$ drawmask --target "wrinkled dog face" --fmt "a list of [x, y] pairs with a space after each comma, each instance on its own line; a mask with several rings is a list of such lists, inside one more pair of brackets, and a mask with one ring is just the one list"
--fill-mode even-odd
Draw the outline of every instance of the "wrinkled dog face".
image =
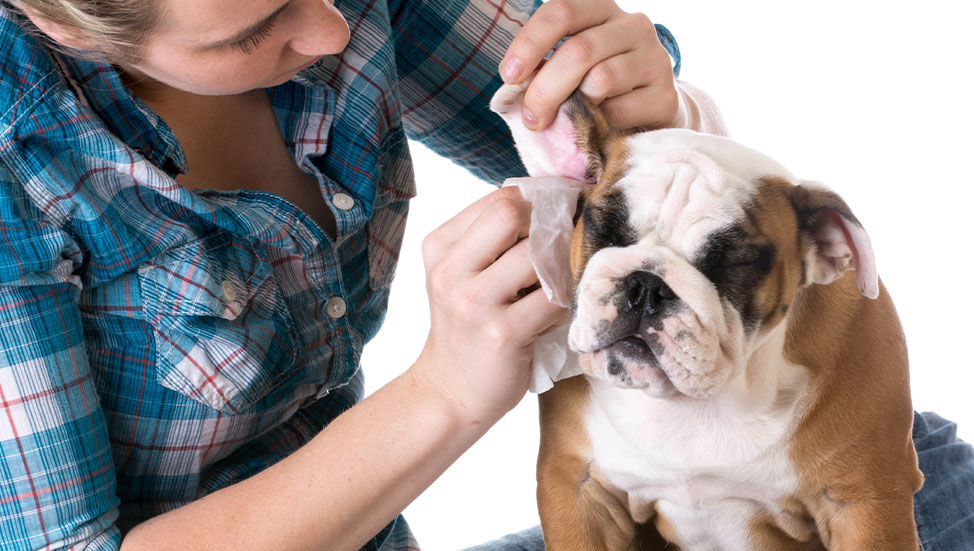
[[707, 398], [719, 392], [729, 378], [742, 371], [750, 354], [771, 330], [783, 321], [800, 286], [830, 283], [854, 266], [860, 291], [873, 299], [878, 293], [878, 281], [868, 237], [841, 198], [818, 185], [799, 185], [786, 169], [768, 157], [724, 138], [682, 130], [666, 130], [625, 135], [609, 128], [599, 111], [577, 93], [563, 106], [554, 124], [543, 132], [532, 132], [520, 125], [520, 102], [525, 85], [501, 87], [491, 105], [509, 123], [522, 158], [531, 176], [559, 176], [596, 182], [581, 193], [572, 242], [571, 267], [574, 283], [569, 346], [582, 354], [582, 368], [588, 375], [664, 398], [677, 392], [695, 398]]
[[[729, 173], [705, 154], [690, 150], [658, 152], [655, 136], [639, 135], [627, 138], [628, 156], [617, 182], [602, 182], [586, 196], [576, 230], [572, 264], [576, 279], [569, 345], [581, 353], [585, 373], [663, 397], [677, 391], [693, 397], [710, 397], [743, 364], [752, 341], [781, 321], [801, 276], [794, 239], [777, 245], [768, 225], [790, 227], [787, 235], [796, 235], [795, 218], [783, 194], [786, 186], [770, 181], [758, 185]], [[770, 221], [762, 210], [771, 204], [784, 208]]]

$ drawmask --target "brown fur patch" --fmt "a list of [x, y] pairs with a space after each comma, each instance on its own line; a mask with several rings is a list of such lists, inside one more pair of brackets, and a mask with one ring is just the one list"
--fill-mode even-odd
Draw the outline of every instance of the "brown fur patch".
[[750, 234], [774, 244], [776, 253], [774, 267], [755, 292], [755, 304], [760, 314], [761, 332], [770, 331], [782, 321], [790, 308], [792, 300], [802, 280], [803, 271], [800, 246], [794, 237], [797, 233], [798, 220], [789, 200], [789, 191], [794, 185], [780, 178], [763, 178], [759, 183], [751, 205], [746, 210]]
[[[813, 241], [808, 231], [815, 218], [831, 208], [850, 220], [857, 220], [843, 200], [830, 191], [809, 189], [774, 178], [762, 179], [751, 218], [764, 236], [798, 236], [792, 240], [775, 239], [779, 260], [757, 294], [764, 318], [762, 330], [768, 330], [787, 316], [785, 358], [810, 370], [810, 388], [803, 409], [807, 413], [797, 426], [790, 454], [799, 475], [800, 491], [793, 497], [821, 527], [824, 543], [834, 549], [917, 549], [916, 528], [913, 519], [913, 496], [922, 482], [912, 441], [912, 414], [905, 340], [891, 300], [882, 284], [879, 298], [871, 301], [860, 294], [852, 270], [830, 285], [804, 285], [804, 260]], [[789, 538], [769, 516], [754, 519], [752, 526], [757, 549], [821, 549]]]
[[[804, 416], [797, 426], [790, 454], [799, 474], [800, 489], [796, 496], [823, 529], [822, 537], [831, 549], [917, 549], [916, 527], [913, 518], [913, 496], [922, 483], [912, 439], [912, 412], [905, 340], [892, 300], [880, 282], [880, 297], [871, 301], [860, 294], [852, 269], [832, 284], [804, 286], [796, 292], [786, 336], [785, 355], [790, 362], [807, 367], [812, 378]], [[798, 259], [804, 258], [812, 240], [806, 230], [822, 212], [831, 208], [850, 220], [857, 220], [843, 200], [830, 191], [794, 187], [785, 190], [797, 213], [797, 222], [805, 234], [799, 241]]]
[[580, 195], [576, 213], [577, 217], [572, 239], [570, 263], [573, 279], [575, 283], [579, 281], [586, 265], [593, 254], [597, 251], [587, 246], [584, 237], [586, 232], [582, 212], [586, 206], [599, 205], [607, 206], [608, 202], [616, 199], [613, 189], [618, 181], [623, 177], [627, 169], [629, 154], [628, 146], [623, 138], [617, 136], [610, 139], [601, 177], [594, 185], [586, 186]]
[[583, 551], [630, 550], [637, 528], [629, 511], [626, 496], [603, 482], [591, 463], [591, 447], [584, 425], [584, 416], [589, 390], [588, 381], [583, 377], [579, 376], [556, 382], [553, 389], [539, 395], [539, 410], [542, 429], [538, 465], [538, 504], [547, 551]]
[[787, 524], [788, 520], [770, 513], [761, 513], [752, 518], [749, 526], [750, 538], [753, 548], [757, 550], [778, 551], [825, 551], [826, 549], [817, 534], [804, 534], [800, 528], [796, 527], [789, 531], [788, 526], [783, 527], [782, 524]]
[[[880, 284], [880, 297], [872, 301], [860, 295], [852, 271], [829, 286], [813, 285], [799, 291], [785, 344], [785, 355], [790, 361], [807, 367], [812, 375], [806, 415], [796, 429], [791, 455], [799, 474], [800, 489], [798, 497], [825, 529], [826, 542], [830, 547], [854, 549], [917, 549], [916, 530], [913, 518], [913, 496], [922, 483], [912, 439], [912, 412], [905, 340], [887, 289]], [[801, 331], [805, 327], [816, 327], [816, 331]]]
[[575, 90], [566, 103], [568, 116], [576, 131], [576, 144], [587, 158], [588, 177], [594, 181], [601, 181], [607, 179], [611, 182], [616, 181], [624, 171], [624, 162], [626, 155], [625, 139], [622, 133], [611, 126], [602, 114], [600, 109], [580, 92]]
[[586, 249], [584, 243], [584, 224], [581, 214], [586, 204], [604, 204], [614, 185], [626, 172], [628, 168], [629, 149], [624, 135], [619, 131], [611, 127], [598, 108], [580, 92], [575, 91], [567, 102], [567, 113], [576, 131], [576, 143], [580, 150], [586, 155], [588, 176], [595, 184], [585, 188], [580, 195], [576, 216], [575, 230], [573, 234], [570, 260], [573, 279], [577, 283], [590, 257], [595, 251]]
[[796, 211], [806, 219], [814, 218], [815, 214], [828, 210], [832, 210], [858, 225], [862, 226], [849, 207], [841, 197], [833, 192], [823, 189], [819, 189], [800, 186], [795, 186], [790, 190], [789, 197]]

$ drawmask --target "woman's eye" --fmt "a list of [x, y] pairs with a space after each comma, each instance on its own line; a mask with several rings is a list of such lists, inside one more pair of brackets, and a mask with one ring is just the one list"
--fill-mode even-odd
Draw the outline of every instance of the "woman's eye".
[[263, 41], [271, 35], [274, 23], [274, 20], [270, 20], [254, 31], [254, 33], [242, 40], [236, 43], [230, 44], [231, 48], [244, 54], [248, 55], [258, 48]]

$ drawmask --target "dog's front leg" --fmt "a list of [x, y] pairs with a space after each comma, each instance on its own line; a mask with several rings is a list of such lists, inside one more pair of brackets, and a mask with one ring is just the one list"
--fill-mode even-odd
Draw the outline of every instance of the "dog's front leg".
[[643, 549], [636, 537], [637, 528], [629, 509], [626, 495], [599, 480], [590, 459], [590, 448], [582, 417], [588, 393], [588, 382], [581, 376], [557, 382], [554, 388], [538, 396], [542, 431], [538, 467], [538, 504], [547, 551], [635, 551]]
[[919, 547], [916, 524], [914, 518], [913, 501], [911, 497], [891, 499], [836, 503], [820, 522], [825, 524], [824, 538], [830, 551], [857, 551], [871, 549], [890, 551], [917, 551]]
[[585, 472], [585, 468], [578, 459], [561, 459], [540, 467], [538, 492], [539, 510], [547, 551], [635, 551], [640, 548], [635, 545], [635, 525], [619, 496], [603, 486]]

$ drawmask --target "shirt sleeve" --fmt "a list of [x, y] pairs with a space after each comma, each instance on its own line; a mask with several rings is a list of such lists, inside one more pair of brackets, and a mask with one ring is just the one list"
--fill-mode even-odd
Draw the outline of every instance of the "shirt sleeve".
[[[489, 100], [502, 82], [498, 74], [498, 66], [509, 44], [531, 15], [542, 3], [538, 0], [472, 0], [468, 2], [445, 0], [427, 0], [423, 1], [393, 0], [390, 5], [405, 129], [408, 137], [421, 142], [435, 152], [466, 168], [480, 179], [497, 184], [510, 177], [526, 176], [526, 171], [518, 156], [509, 129], [500, 117], [488, 110]], [[716, 105], [708, 95], [688, 83], [676, 81], [680, 104], [674, 126], [721, 135], [728, 133]], [[675, 39], [665, 27], [657, 25], [658, 37], [673, 59], [675, 75], [680, 71], [680, 55]]]
[[679, 97], [679, 107], [674, 126], [678, 128], [685, 128], [705, 133], [723, 136], [728, 136], [728, 132], [722, 116], [714, 100], [700, 89], [684, 81], [676, 81], [676, 87]]
[[35, 549], [118, 550], [122, 538], [115, 522], [118, 516], [115, 478], [106, 424], [87, 359], [78, 302], [81, 284], [74, 272], [83, 258], [74, 240], [61, 228], [47, 222], [4, 166], [0, 163], [0, 449], [0, 540], [5, 551]]
[[502, 83], [498, 73], [498, 66], [509, 44], [530, 16], [541, 4], [540, 0], [472, 0], [465, 2], [450, 0], [390, 0], [390, 11], [401, 97], [404, 128], [409, 138], [421, 142], [435, 152], [449, 158], [481, 179], [498, 185], [506, 178], [527, 175], [517, 153], [509, 130], [503, 120], [489, 109], [489, 100]]

